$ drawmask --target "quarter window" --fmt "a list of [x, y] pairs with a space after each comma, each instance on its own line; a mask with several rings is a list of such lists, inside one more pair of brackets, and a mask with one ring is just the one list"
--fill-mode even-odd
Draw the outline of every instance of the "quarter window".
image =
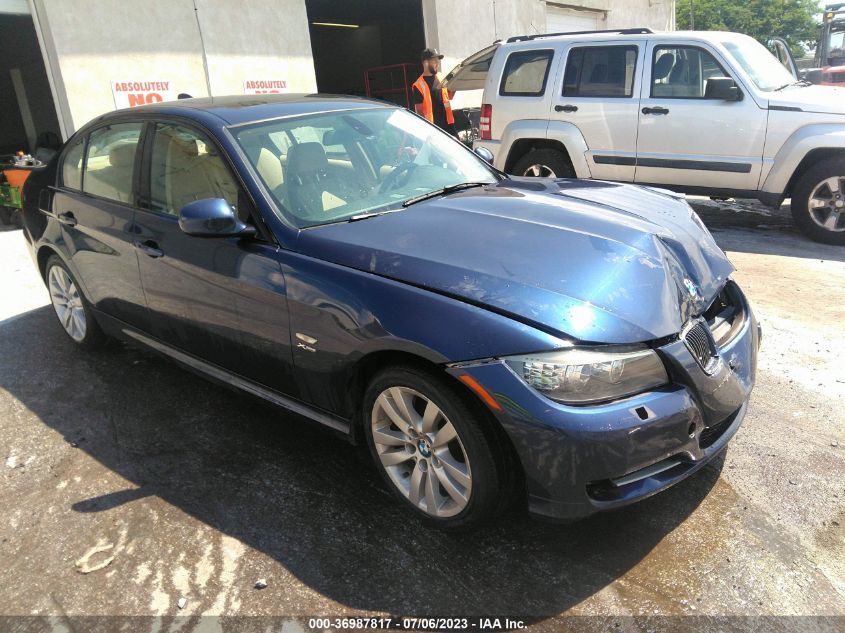
[[83, 191], [92, 194], [123, 203], [130, 203], [132, 199], [132, 187], [136, 152], [143, 123], [132, 123], [116, 124], [97, 129], [90, 134], [87, 149], [83, 181]]
[[653, 60], [651, 96], [667, 98], [705, 98], [707, 80], [714, 77], [729, 77], [723, 68], [710, 53], [702, 49], [693, 47], [655, 47]]
[[[195, 200], [214, 198], [223, 198], [238, 212], [238, 187], [231, 172], [212, 143], [204, 136], [186, 127], [172, 124], [157, 124], [153, 146], [150, 177], [150, 202], [152, 211], [176, 216], [183, 206]], [[249, 219], [249, 211], [244, 207], [242, 219]]]
[[511, 54], [507, 60], [503, 74], [500, 89], [500, 94], [506, 96], [540, 96], [544, 94], [550, 66], [554, 51], [550, 50], [539, 50], [537, 51], [524, 51]]
[[68, 150], [65, 155], [62, 164], [62, 185], [67, 188], [78, 190], [82, 190], [82, 175], [83, 165], [84, 137], [80, 137], [75, 142]]
[[571, 49], [567, 62], [562, 95], [570, 97], [632, 97], [638, 50], [636, 46], [606, 46], [604, 47], [581, 47]]

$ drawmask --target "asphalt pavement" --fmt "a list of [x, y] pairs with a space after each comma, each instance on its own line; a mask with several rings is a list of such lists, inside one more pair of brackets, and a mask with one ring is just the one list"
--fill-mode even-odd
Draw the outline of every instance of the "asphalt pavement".
[[[845, 248], [813, 244], [790, 225], [787, 206], [775, 212], [751, 203], [714, 203], [698, 199], [695, 206], [736, 267], [735, 277], [753, 302], [764, 331], [757, 382], [746, 420], [723, 457], [683, 483], [640, 504], [569, 525], [547, 524], [515, 511], [474, 533], [450, 535], [427, 529], [397, 506], [370, 463], [368, 454], [309, 422], [206, 381], [153, 354], [119, 343], [92, 354], [76, 350], [60, 329], [18, 229], [0, 232], [0, 547], [0, 613], [2, 630], [110, 630], [124, 626], [134, 630], [245, 630], [241, 620], [188, 618], [199, 615], [282, 617], [249, 622], [288, 632], [307, 630], [309, 616], [513, 616], [538, 631], [578, 628], [640, 630], [643, 620], [655, 628], [842, 631], [845, 624]], [[161, 616], [123, 621], [126, 616]]]

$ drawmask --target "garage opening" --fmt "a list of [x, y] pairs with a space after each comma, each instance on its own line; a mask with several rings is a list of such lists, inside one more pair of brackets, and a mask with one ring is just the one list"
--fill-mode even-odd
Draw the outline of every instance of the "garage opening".
[[606, 13], [602, 11], [585, 9], [552, 3], [547, 3], [546, 12], [547, 21], [546, 32], [551, 33], [559, 33], [597, 30], [606, 28]]
[[49, 159], [61, 143], [60, 128], [43, 58], [36, 34], [35, 27], [26, 1], [0, 0], [0, 157], [11, 155], [20, 150], [42, 159]]
[[[419, 60], [421, 51], [426, 47], [421, 0], [345, 0], [341, 3], [334, 0], [306, 0], [306, 4], [318, 91], [324, 93], [366, 95], [364, 72], [370, 69], [403, 64], [410, 64], [404, 69], [409, 76], [408, 84], [414, 81], [421, 71]], [[371, 83], [377, 83], [381, 97], [406, 106], [401, 68], [376, 72], [371, 78]]]

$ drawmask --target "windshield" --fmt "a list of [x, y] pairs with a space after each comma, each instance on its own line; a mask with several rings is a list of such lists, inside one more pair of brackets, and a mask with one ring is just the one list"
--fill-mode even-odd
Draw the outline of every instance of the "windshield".
[[747, 39], [726, 42], [722, 43], [736, 61], [744, 70], [760, 90], [771, 91], [793, 83], [797, 80], [784, 67], [764, 46], [755, 40], [749, 38]]
[[374, 108], [275, 120], [235, 129], [235, 137], [278, 207], [296, 226], [303, 228], [359, 218], [369, 214], [403, 209], [404, 201], [451, 186], [472, 182], [494, 183], [498, 178], [496, 172], [471, 151], [446, 134], [417, 116], [396, 108]]

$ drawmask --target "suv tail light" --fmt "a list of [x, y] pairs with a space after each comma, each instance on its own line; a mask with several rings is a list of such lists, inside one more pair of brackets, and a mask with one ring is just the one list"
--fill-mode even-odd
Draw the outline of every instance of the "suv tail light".
[[479, 126], [480, 140], [491, 140], [492, 138], [491, 132], [492, 128], [492, 104], [482, 104], [480, 114]]

